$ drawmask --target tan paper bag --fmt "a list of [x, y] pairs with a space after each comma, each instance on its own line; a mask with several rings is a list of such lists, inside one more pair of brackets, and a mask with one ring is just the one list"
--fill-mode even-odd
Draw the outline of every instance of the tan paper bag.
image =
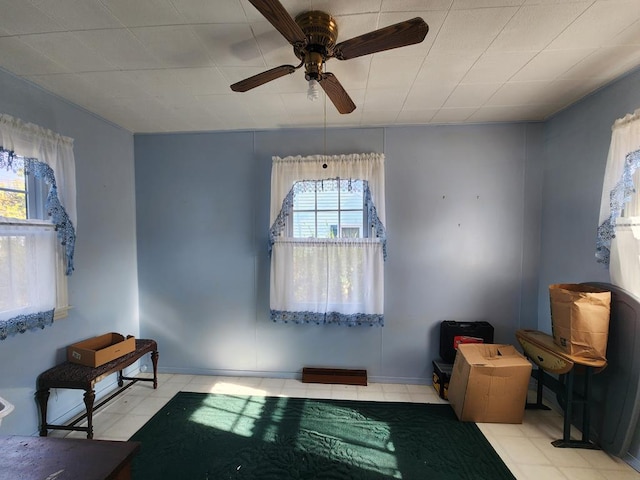
[[580, 284], [555, 284], [549, 286], [553, 335], [554, 343], [566, 353], [572, 356], [592, 360], [606, 360], [606, 354], [610, 315], [611, 292], [598, 288]]

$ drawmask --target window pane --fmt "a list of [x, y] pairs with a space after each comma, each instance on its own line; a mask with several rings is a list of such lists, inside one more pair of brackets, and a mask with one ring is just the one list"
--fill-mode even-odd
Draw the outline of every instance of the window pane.
[[4, 236], [0, 238], [0, 312], [11, 310], [18, 308], [24, 307], [28, 305], [28, 292], [25, 272], [27, 263], [27, 251], [25, 237]]
[[4, 191], [0, 190], [0, 215], [6, 217], [21, 219], [27, 219], [27, 211], [26, 202], [27, 200], [26, 193]]
[[20, 168], [15, 171], [11, 170], [12, 169], [7, 170], [6, 168], [0, 168], [0, 188], [7, 189], [11, 189], [25, 191], [25, 178], [24, 169]]
[[298, 238], [310, 238], [315, 237], [315, 212], [294, 212], [292, 216], [293, 218], [293, 237]]
[[317, 238], [336, 238], [338, 231], [338, 214], [337, 210], [332, 212], [318, 212], [318, 227]]
[[[363, 209], [363, 182], [360, 180], [352, 180], [354, 181], [343, 180], [341, 183], [341, 209]], [[349, 185], [351, 185], [351, 189], [349, 189]]]
[[341, 220], [341, 237], [348, 238], [363, 238], [362, 231], [363, 222], [362, 211], [351, 211], [341, 212], [340, 218]]
[[25, 177], [24, 168], [10, 169], [0, 168], [0, 215], [12, 218], [27, 219], [27, 201]]
[[296, 192], [294, 196], [293, 209], [296, 210], [315, 210], [315, 191], [311, 188], [310, 191], [306, 191]]
[[318, 182], [318, 190], [317, 194], [318, 202], [318, 210], [338, 210], [338, 200], [337, 181], [325, 181], [323, 182]]

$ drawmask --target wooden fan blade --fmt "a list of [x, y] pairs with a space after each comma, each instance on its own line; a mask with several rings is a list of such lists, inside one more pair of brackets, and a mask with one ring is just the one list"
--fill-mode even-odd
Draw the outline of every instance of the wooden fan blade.
[[306, 44], [306, 36], [298, 25], [278, 0], [248, 0], [286, 39], [291, 45]]
[[233, 91], [240, 92], [245, 92], [271, 81], [286, 75], [293, 73], [296, 69], [296, 67], [289, 65], [282, 65], [266, 71], [240, 81], [230, 86]]
[[348, 114], [355, 110], [356, 106], [336, 77], [331, 73], [328, 72], [321, 75], [319, 82], [326, 94], [341, 114]]
[[341, 60], [345, 60], [382, 51], [410, 45], [422, 42], [429, 30], [428, 26], [421, 17], [416, 18], [402, 22], [358, 36], [337, 44], [334, 50], [333, 56]]

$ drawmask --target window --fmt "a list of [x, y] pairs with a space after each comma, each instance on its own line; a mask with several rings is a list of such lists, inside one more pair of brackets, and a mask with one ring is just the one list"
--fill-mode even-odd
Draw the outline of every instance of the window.
[[612, 135], [603, 184], [599, 225], [597, 230], [596, 257], [599, 262], [608, 265], [612, 283], [640, 297], [640, 194], [638, 189], [640, 169], [640, 109], [634, 113], [617, 120], [612, 127]]
[[330, 179], [322, 181], [298, 181], [294, 186], [294, 193], [291, 224], [293, 230], [291, 235], [295, 238], [361, 238], [363, 229], [366, 222], [365, 215], [363, 180]]
[[43, 220], [47, 217], [44, 210], [47, 193], [47, 186], [43, 179], [30, 175], [26, 173], [23, 161], [19, 160], [14, 163], [14, 168], [0, 169], [0, 215], [7, 218], [24, 219], [39, 219]]
[[271, 317], [274, 322], [382, 326], [384, 322], [383, 308], [384, 286], [383, 264], [386, 253], [386, 232], [384, 226], [384, 156], [375, 154], [274, 158], [272, 172], [271, 231], [271, 289], [270, 293]]
[[[72, 149], [72, 140], [31, 124], [25, 124], [6, 115], [0, 116], [0, 341], [10, 336], [50, 325], [54, 318], [66, 317], [68, 306], [66, 276], [72, 273], [75, 242], [75, 226], [69, 211], [75, 219], [75, 172]], [[20, 151], [30, 156], [21, 156]]]

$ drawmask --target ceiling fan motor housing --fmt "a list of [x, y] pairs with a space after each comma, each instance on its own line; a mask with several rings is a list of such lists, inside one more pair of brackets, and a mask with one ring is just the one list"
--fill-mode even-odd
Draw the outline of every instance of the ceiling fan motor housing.
[[294, 52], [297, 57], [305, 63], [305, 78], [308, 80], [319, 80], [322, 73], [323, 64], [328, 57], [332, 56], [338, 35], [338, 31], [337, 24], [332, 16], [326, 12], [318, 11], [310, 11], [299, 14], [294, 20], [300, 27], [307, 39], [307, 45], [301, 48], [294, 46]]

